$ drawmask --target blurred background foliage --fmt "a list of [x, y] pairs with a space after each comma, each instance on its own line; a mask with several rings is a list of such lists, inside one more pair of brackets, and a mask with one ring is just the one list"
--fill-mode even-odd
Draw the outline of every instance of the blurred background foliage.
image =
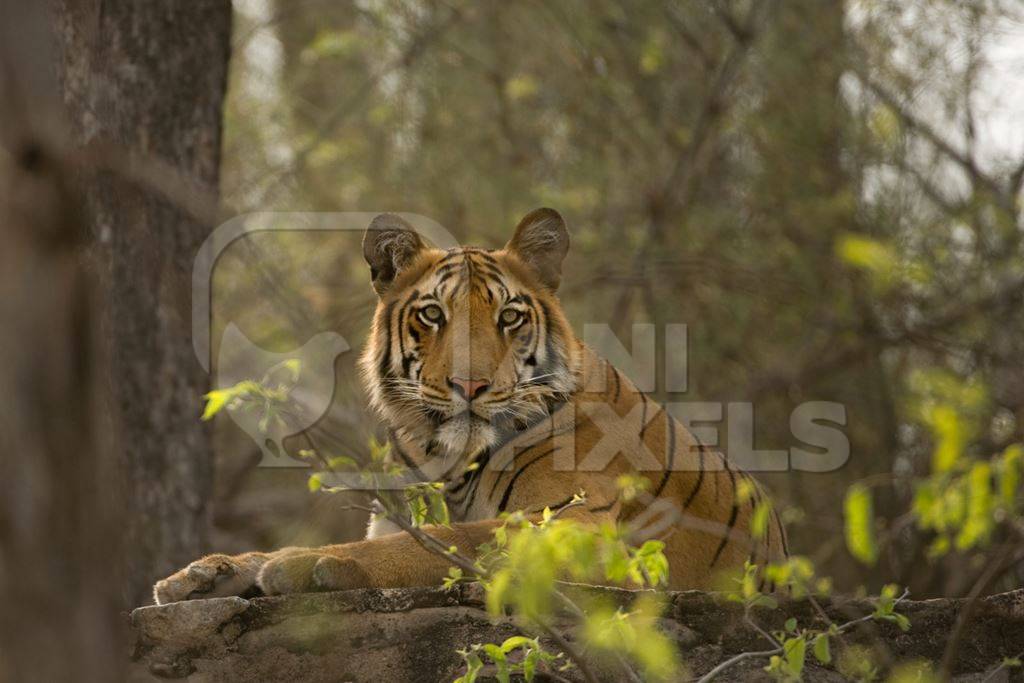
[[[784, 449], [799, 445], [789, 431], [789, 415], [804, 400], [838, 401], [846, 406], [851, 458], [838, 472], [762, 474], [790, 520], [791, 544], [842, 590], [893, 582], [909, 586], [915, 596], [964, 594], [976, 579], [983, 558], [964, 551], [929, 561], [934, 534], [905, 523], [915, 478], [931, 470], [933, 457], [986, 458], [1024, 437], [1024, 254], [1022, 250], [1021, 183], [1024, 172], [1024, 7], [1012, 0], [678, 2], [398, 0], [237, 0], [223, 167], [223, 192], [230, 211], [406, 211], [431, 217], [468, 244], [503, 245], [520, 216], [541, 204], [557, 208], [568, 220], [573, 241], [560, 294], [578, 334], [586, 323], [608, 323], [628, 346], [633, 323], [686, 323], [689, 330], [689, 385], [686, 394], [655, 392], [660, 400], [753, 402], [757, 448]], [[232, 321], [258, 346], [278, 352], [291, 351], [324, 329], [339, 332], [358, 350], [375, 303], [357, 234], [287, 231], [245, 238], [231, 246], [216, 268], [214, 341]], [[363, 520], [343, 508], [346, 495], [309, 497], [305, 470], [258, 467], [260, 450], [232, 424], [218, 425], [217, 550], [342, 541], [361, 537]], [[363, 452], [375, 426], [353, 368], [355, 350], [338, 358], [335, 403], [315, 431], [339, 455]], [[882, 553], [874, 568], [853, 562], [843, 541], [842, 496], [861, 479], [872, 487]], [[239, 360], [224, 348], [220, 367]]]

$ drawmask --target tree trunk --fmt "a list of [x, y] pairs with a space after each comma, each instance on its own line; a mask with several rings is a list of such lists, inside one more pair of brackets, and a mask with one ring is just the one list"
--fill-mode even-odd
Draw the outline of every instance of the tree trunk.
[[[127, 546], [125, 600], [136, 605], [150, 601], [151, 584], [206, 551], [212, 478], [212, 457], [209, 431], [198, 419], [208, 379], [193, 353], [191, 339], [191, 273], [195, 254], [212, 227], [186, 211], [184, 202], [217, 196], [223, 105], [230, 47], [231, 11], [230, 0], [191, 0], [187, 2], [100, 2], [96, 0], [55, 0], [59, 77], [76, 144], [95, 149], [113, 149], [127, 163], [84, 179], [88, 188], [85, 217], [89, 225], [104, 298], [103, 337], [111, 352], [112, 415], [123, 438], [123, 471], [127, 496], [122, 535]], [[186, 186], [172, 179], [188, 178]]]
[[119, 617], [120, 558], [116, 518], [120, 490], [116, 483], [116, 464], [108, 433], [98, 428], [97, 369], [101, 364], [96, 344], [93, 288], [81, 255], [87, 236], [70, 189], [68, 158], [59, 134], [59, 102], [52, 78], [51, 39], [44, 8], [34, 3], [0, 0], [0, 360], [0, 573], [0, 681], [115, 681], [124, 676], [123, 620]]

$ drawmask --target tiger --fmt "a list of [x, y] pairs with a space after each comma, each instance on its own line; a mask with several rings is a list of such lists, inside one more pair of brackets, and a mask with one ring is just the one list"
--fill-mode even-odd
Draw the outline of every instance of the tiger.
[[[583, 525], [630, 524], [664, 543], [670, 589], [712, 589], [721, 573], [784, 560], [788, 555], [786, 532], [777, 512], [769, 506], [768, 523], [753, 533], [756, 506], [767, 501], [765, 489], [716, 450], [703, 444], [665, 408], [643, 394], [630, 379], [575, 336], [556, 295], [570, 239], [565, 221], [556, 210], [542, 207], [525, 215], [502, 250], [462, 247], [445, 250], [428, 246], [408, 223], [394, 214], [377, 215], [364, 234], [363, 252], [378, 299], [368, 340], [358, 363], [371, 405], [388, 429], [391, 458], [423, 479], [442, 483], [451, 523], [422, 528], [445, 545], [469, 554], [492, 539], [506, 512], [521, 511], [529, 520], [556, 508]], [[450, 563], [384, 518], [372, 516], [364, 540], [329, 546], [203, 557], [154, 586], [156, 604], [203, 597], [273, 595], [318, 591], [439, 585], [449, 573]], [[621, 476], [643, 477], [643, 496], [629, 498], [621, 485]], [[581, 490], [584, 504], [568, 505]]]

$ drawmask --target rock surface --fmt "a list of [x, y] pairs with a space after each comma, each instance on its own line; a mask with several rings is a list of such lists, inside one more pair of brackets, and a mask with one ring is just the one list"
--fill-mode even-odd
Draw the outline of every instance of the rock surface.
[[[522, 632], [511, 619], [491, 619], [483, 608], [483, 593], [477, 585], [465, 585], [449, 591], [438, 588], [378, 589], [246, 599], [220, 598], [138, 608], [130, 616], [135, 638], [131, 679], [186, 678], [190, 681], [450, 681], [462, 674], [461, 659], [455, 651], [474, 643], [499, 641]], [[661, 626], [676, 639], [691, 674], [700, 675], [737, 653], [769, 649], [767, 643], [743, 622], [742, 609], [711, 594], [696, 592], [666, 593], [671, 604]], [[867, 622], [845, 636], [846, 642], [872, 644], [881, 662], [897, 662], [911, 659], [940, 660], [964, 601], [941, 599], [903, 602], [900, 609], [913, 623], [906, 634], [890, 623]], [[959, 650], [957, 679], [979, 680], [1003, 659], [1024, 652], [1024, 589], [987, 598], [978, 605]], [[778, 609], [757, 614], [760, 624], [776, 629], [790, 616], [805, 626], [820, 618], [807, 601], [787, 601]], [[844, 622], [873, 611], [866, 600], [825, 600], [824, 609], [835, 622]], [[735, 681], [762, 678], [765, 660], [751, 658], [729, 669], [716, 680]], [[625, 606], [637, 595], [631, 591], [587, 588], [586, 594], [600, 594]], [[808, 665], [807, 680], [843, 680], [835, 670]], [[621, 674], [610, 665], [599, 667], [609, 681], [621, 679]], [[579, 680], [574, 672], [567, 673], [569, 680]], [[558, 625], [567, 634], [567, 623]]]

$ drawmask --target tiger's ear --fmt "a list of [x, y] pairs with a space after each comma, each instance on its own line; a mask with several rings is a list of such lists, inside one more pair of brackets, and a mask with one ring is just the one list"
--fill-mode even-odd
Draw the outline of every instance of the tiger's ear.
[[526, 215], [519, 223], [512, 238], [505, 248], [509, 251], [513, 252], [533, 270], [543, 284], [552, 290], [556, 290], [560, 284], [562, 262], [568, 251], [569, 245], [569, 237], [565, 221], [557, 211], [549, 208], [539, 208]]
[[424, 248], [424, 244], [413, 228], [401, 218], [393, 214], [382, 214], [374, 218], [364, 234], [363, 243], [363, 255], [370, 267], [373, 286], [379, 296], [384, 294], [400, 271], [408, 265], [416, 255]]

